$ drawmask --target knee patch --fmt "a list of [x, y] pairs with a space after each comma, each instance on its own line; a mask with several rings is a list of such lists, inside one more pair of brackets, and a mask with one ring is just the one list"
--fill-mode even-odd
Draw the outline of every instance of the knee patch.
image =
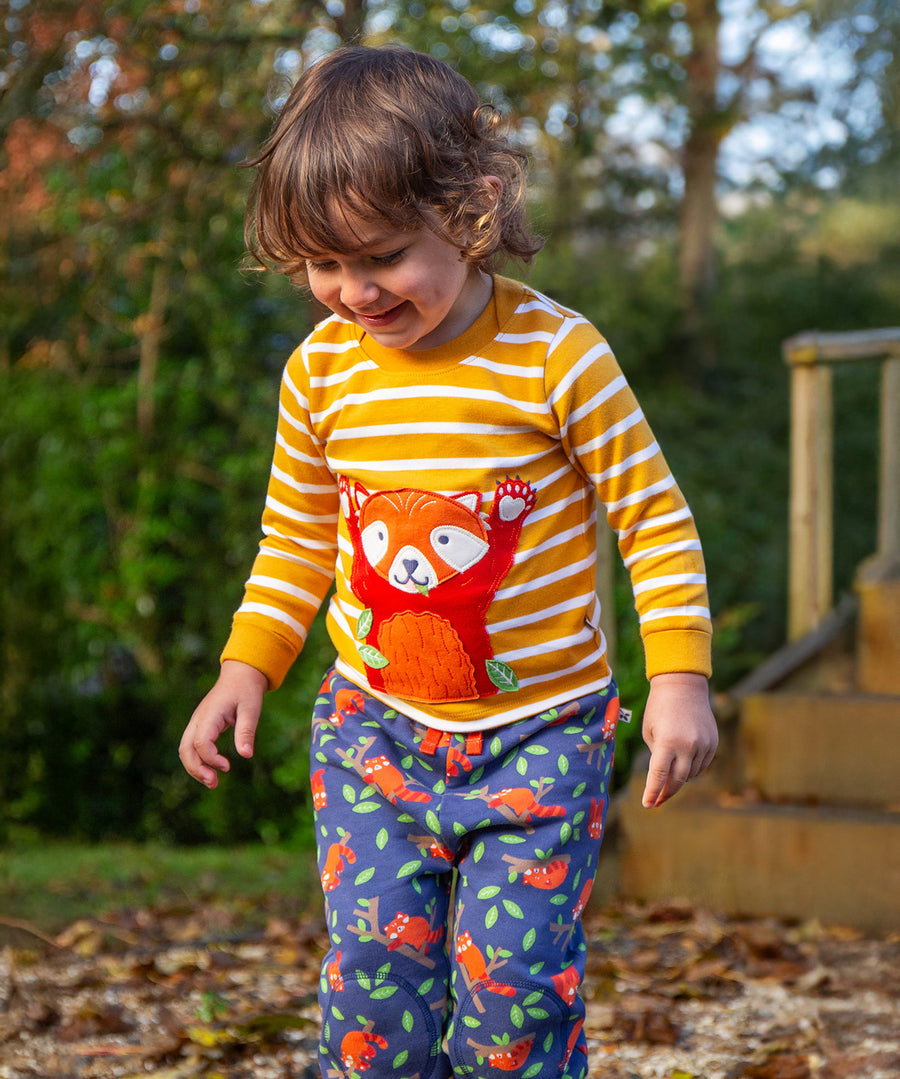
[[579, 1038], [582, 1022], [577, 1016], [578, 1003], [570, 1010], [555, 991], [535, 983], [491, 983], [472, 987], [459, 1000], [447, 1038], [447, 1050], [455, 1074], [470, 1076], [474, 1079], [489, 1079], [500, 1070], [524, 1079], [561, 1076], [572, 1051], [571, 1040]]
[[436, 1018], [419, 989], [402, 979], [381, 973], [369, 975], [362, 971], [346, 972], [335, 978], [327, 968], [328, 990], [323, 999], [323, 1016], [320, 1052], [324, 1070], [336, 1069], [338, 1074], [366, 1072], [370, 1077], [419, 1073], [422, 1079], [430, 1079], [440, 1054], [440, 1013]]

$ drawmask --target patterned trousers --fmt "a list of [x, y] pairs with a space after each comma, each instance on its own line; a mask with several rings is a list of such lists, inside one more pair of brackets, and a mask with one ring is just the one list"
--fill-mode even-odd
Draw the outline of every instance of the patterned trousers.
[[578, 994], [586, 958], [581, 916], [593, 883], [607, 806], [619, 703], [615, 686], [537, 716], [480, 734], [446, 734], [412, 722], [332, 671], [324, 683], [314, 709], [311, 770], [320, 873], [331, 945], [322, 967], [320, 1068], [324, 1079], [445, 1079], [449, 1076], [497, 1079], [499, 1071], [524, 1078], [582, 1079], [587, 1074], [583, 1004]]

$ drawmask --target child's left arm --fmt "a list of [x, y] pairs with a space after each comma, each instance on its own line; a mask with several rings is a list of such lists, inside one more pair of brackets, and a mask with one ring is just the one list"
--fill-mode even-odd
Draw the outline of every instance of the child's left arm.
[[708, 681], [703, 675], [690, 673], [660, 673], [651, 678], [649, 695], [644, 714], [643, 737], [652, 753], [642, 803], [647, 808], [659, 806], [676, 794], [685, 783], [703, 773], [713, 760], [718, 743], [717, 725], [710, 706]]

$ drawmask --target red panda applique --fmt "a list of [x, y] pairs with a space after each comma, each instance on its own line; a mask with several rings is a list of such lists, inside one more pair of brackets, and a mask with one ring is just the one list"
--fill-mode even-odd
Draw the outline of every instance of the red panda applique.
[[498, 693], [498, 685], [490, 678], [493, 653], [485, 617], [500, 584], [512, 565], [522, 528], [535, 503], [534, 489], [525, 481], [508, 479], [497, 486], [489, 514], [480, 514], [482, 495], [474, 491], [450, 497], [413, 488], [372, 493], [342, 476], [339, 480], [341, 503], [353, 549], [350, 588], [365, 607], [364, 640], [381, 665], [367, 664], [366, 673], [371, 686], [411, 700], [436, 702], [473, 699]]
[[395, 918], [384, 927], [383, 931], [388, 940], [387, 949], [392, 952], [405, 944], [424, 954], [428, 954], [428, 946], [441, 940], [444, 934], [443, 928], [432, 929], [425, 917], [413, 916], [398, 912]]

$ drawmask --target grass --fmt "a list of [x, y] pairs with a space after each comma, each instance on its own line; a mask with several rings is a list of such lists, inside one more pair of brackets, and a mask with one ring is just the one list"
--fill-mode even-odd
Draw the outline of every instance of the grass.
[[271, 915], [302, 912], [320, 899], [314, 857], [309, 850], [262, 845], [179, 848], [153, 844], [113, 843], [95, 846], [49, 841], [0, 852], [0, 944], [4, 936], [3, 920], [23, 920], [46, 932], [54, 932], [80, 918], [96, 917], [119, 910], [152, 907], [188, 908], [207, 903], [225, 903], [243, 911], [247, 925], [262, 922]]

